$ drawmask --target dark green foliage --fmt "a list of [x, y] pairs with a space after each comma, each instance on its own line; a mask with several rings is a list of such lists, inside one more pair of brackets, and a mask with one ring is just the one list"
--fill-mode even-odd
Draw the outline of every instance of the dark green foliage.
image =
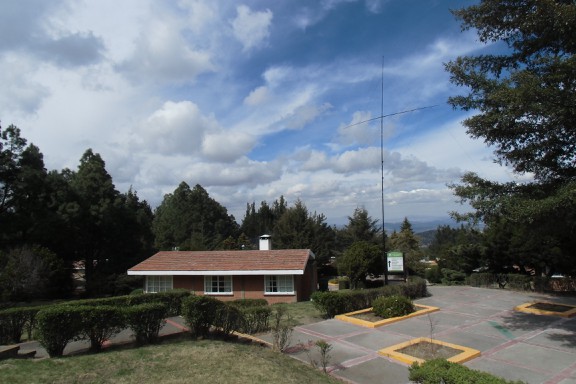
[[267, 304], [266, 306], [244, 307], [238, 307], [242, 314], [242, 321], [238, 330], [243, 333], [252, 334], [262, 332], [269, 330], [270, 326], [269, 322], [272, 314], [272, 310]]
[[219, 301], [215, 313], [215, 317], [213, 323], [214, 326], [219, 333], [225, 337], [231, 335], [235, 331], [241, 328], [243, 323], [243, 315], [242, 311], [238, 308], [234, 306]]
[[90, 350], [93, 352], [99, 352], [104, 342], [124, 329], [126, 325], [124, 313], [122, 307], [102, 306], [81, 306], [82, 327], [81, 327], [80, 338], [90, 340]]
[[177, 246], [182, 250], [210, 250], [218, 248], [226, 239], [237, 231], [238, 227], [233, 217], [227, 213], [226, 208], [211, 198], [206, 190], [198, 184], [192, 189], [183, 181], [172, 194], [165, 195], [163, 200], [156, 210], [152, 226], [155, 239], [155, 247], [161, 250], [170, 250]]
[[67, 273], [63, 261], [52, 252], [45, 248], [37, 246], [23, 246], [14, 248], [5, 254], [0, 251], [0, 294], [2, 299], [9, 301], [27, 301], [33, 299], [43, 299], [52, 298], [59, 295], [59, 287], [62, 285], [66, 286]]
[[514, 290], [522, 290], [527, 291], [531, 289], [531, 276], [519, 274], [508, 274], [506, 278], [507, 282], [507, 287]]
[[315, 306], [322, 314], [326, 318], [331, 318], [337, 315], [371, 307], [373, 303], [378, 297], [387, 296], [399, 295], [414, 299], [427, 296], [426, 281], [420, 278], [416, 278], [404, 284], [390, 285], [379, 288], [361, 290], [317, 292], [312, 294], [312, 300]]
[[273, 244], [275, 249], [312, 249], [315, 255], [317, 264], [320, 265], [327, 263], [332, 255], [332, 248], [334, 241], [334, 234], [333, 230], [326, 222], [326, 217], [322, 214], [315, 213], [310, 213], [303, 202], [301, 200], [297, 200], [292, 207], [287, 208], [278, 219], [275, 223], [272, 235]]
[[126, 322], [127, 326], [131, 328], [136, 338], [136, 342], [140, 344], [155, 343], [158, 339], [159, 332], [166, 322], [167, 309], [166, 305], [159, 303], [147, 303], [128, 307], [124, 309]]
[[444, 267], [441, 271], [443, 276], [441, 280], [442, 284], [447, 285], [464, 285], [466, 282], [466, 274], [462, 272], [445, 268]]
[[509, 381], [492, 375], [488, 373], [470, 369], [460, 364], [449, 362], [443, 359], [433, 359], [422, 364], [414, 363], [409, 369], [409, 379], [413, 382], [421, 384], [521, 384], [521, 381]]
[[191, 295], [190, 291], [183, 289], [175, 289], [170, 291], [155, 293], [148, 293], [137, 295], [133, 295], [123, 296], [129, 305], [133, 305], [147, 303], [161, 303], [165, 305], [167, 309], [167, 316], [169, 317], [181, 315], [182, 301]]
[[251, 334], [267, 331], [269, 328], [269, 322], [272, 311], [265, 299], [241, 299], [225, 303], [228, 305], [235, 307], [241, 312], [241, 320], [238, 326], [237, 330], [242, 333]]
[[193, 337], [203, 337], [208, 336], [211, 327], [215, 322], [217, 312], [222, 302], [210, 296], [191, 296], [183, 300], [182, 307], [182, 315], [185, 320], [190, 332]]
[[394, 231], [390, 237], [390, 250], [399, 251], [404, 254], [405, 263], [404, 267], [410, 275], [417, 275], [423, 277], [425, 265], [421, 261], [423, 257], [423, 253], [420, 249], [420, 239], [416, 236], [408, 219], [405, 217], [399, 232]]
[[0, 345], [12, 343], [20, 343], [23, 332], [26, 330], [28, 334], [28, 338], [31, 339], [31, 330], [35, 323], [35, 316], [42, 307], [17, 307], [15, 308], [11, 308], [0, 311]]
[[36, 321], [38, 340], [46, 350], [51, 357], [59, 357], [63, 355], [64, 349], [69, 342], [77, 338], [81, 333], [83, 324], [82, 317], [83, 311], [81, 307], [69, 305], [56, 305], [45, 308], [39, 311], [36, 317]]
[[338, 257], [337, 262], [339, 273], [346, 276], [350, 279], [350, 284], [352, 289], [359, 288], [368, 275], [380, 275], [384, 269], [381, 246], [365, 241], [360, 241], [354, 243], [344, 251], [344, 253]]
[[471, 286], [478, 287], [493, 287], [496, 283], [496, 278], [495, 274], [491, 273], [474, 273], [470, 275], [469, 279], [469, 283]]
[[487, 180], [472, 172], [464, 174], [460, 184], [450, 186], [462, 202], [470, 204], [474, 211], [464, 215], [454, 214], [458, 219], [485, 222], [489, 267], [495, 272], [501, 272], [500, 268], [514, 264], [536, 268], [538, 274], [550, 270], [557, 270], [567, 274], [576, 273], [576, 238], [573, 234], [576, 221], [576, 138], [574, 106], [576, 102], [576, 89], [573, 76], [576, 72], [575, 45], [576, 5], [575, 1], [559, 1], [483, 0], [478, 4], [453, 12], [462, 22], [462, 28], [476, 31], [481, 41], [488, 44], [496, 43], [508, 47], [495, 53], [459, 57], [445, 65], [453, 84], [462, 87], [464, 94], [450, 98], [449, 102], [453, 107], [476, 113], [463, 122], [470, 136], [482, 140], [493, 148], [497, 163], [510, 167], [518, 175], [529, 174], [530, 181], [518, 183], [514, 181], [504, 183]]
[[433, 284], [436, 284], [441, 282], [441, 278], [442, 276], [440, 268], [436, 265], [430, 267], [425, 270], [425, 277], [427, 281]]
[[381, 317], [386, 319], [388, 318], [405, 316], [415, 311], [415, 308], [412, 301], [408, 297], [397, 295], [390, 296], [383, 296], [379, 297], [372, 302], [373, 308], [373, 312], [377, 315]]

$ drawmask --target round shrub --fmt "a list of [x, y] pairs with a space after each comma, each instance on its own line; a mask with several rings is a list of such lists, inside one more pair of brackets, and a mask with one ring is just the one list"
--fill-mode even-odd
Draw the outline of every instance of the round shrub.
[[387, 297], [383, 296], [376, 299], [373, 303], [373, 312], [378, 316], [385, 318], [389, 318], [396, 317], [405, 316], [411, 313], [415, 310], [412, 300], [407, 297], [398, 295], [394, 295]]
[[218, 300], [209, 296], [189, 296], [182, 301], [182, 314], [190, 330], [190, 332], [193, 337], [208, 336], [210, 327], [215, 324], [218, 310], [222, 303]]
[[37, 322], [38, 340], [51, 357], [58, 357], [63, 355], [64, 349], [69, 342], [77, 338], [80, 334], [82, 330], [82, 316], [83, 312], [81, 307], [70, 305], [56, 305], [45, 308], [38, 312], [37, 317]]
[[140, 344], [152, 343], [157, 341], [159, 336], [159, 332], [166, 323], [165, 319], [168, 312], [167, 306], [161, 303], [146, 303], [127, 307], [124, 310], [126, 324], [131, 328], [135, 335], [137, 343]]

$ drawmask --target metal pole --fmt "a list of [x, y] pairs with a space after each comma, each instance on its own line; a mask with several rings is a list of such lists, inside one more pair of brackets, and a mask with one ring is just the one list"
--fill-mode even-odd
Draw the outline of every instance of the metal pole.
[[384, 266], [384, 285], [388, 285], [388, 269], [385, 244], [385, 240], [386, 238], [384, 221], [385, 217], [384, 198], [384, 134], [383, 129], [384, 107], [384, 57], [382, 57], [382, 64], [381, 87], [381, 98], [380, 131], [381, 135], [380, 139], [381, 153], [381, 198], [382, 220], [382, 246]]

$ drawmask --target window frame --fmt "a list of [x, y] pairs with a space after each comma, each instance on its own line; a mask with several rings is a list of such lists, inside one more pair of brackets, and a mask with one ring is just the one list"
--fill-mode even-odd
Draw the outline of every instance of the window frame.
[[[233, 276], [229, 275], [204, 275], [204, 295], [234, 295], [233, 284]], [[229, 282], [229, 291], [220, 291], [220, 283], [222, 283], [223, 288], [226, 289]], [[214, 286], [215, 287], [214, 283], [216, 283], [216, 287], [219, 291], [213, 291]], [[216, 279], [216, 282], [213, 280]], [[210, 288], [210, 290], [207, 289]]]
[[156, 293], [165, 292], [173, 289], [173, 275], [147, 275], [145, 281], [145, 289], [144, 289], [146, 293]]
[[[265, 275], [264, 282], [264, 295], [294, 295], [295, 293], [294, 275]], [[276, 288], [276, 291], [270, 289], [275, 282]], [[283, 290], [279, 290], [288, 288], [287, 287], [292, 289], [291, 291]], [[276, 280], [274, 282], [271, 280]]]

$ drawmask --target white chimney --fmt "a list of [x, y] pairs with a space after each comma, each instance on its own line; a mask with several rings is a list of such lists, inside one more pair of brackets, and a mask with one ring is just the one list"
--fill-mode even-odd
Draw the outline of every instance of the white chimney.
[[271, 240], [271, 236], [266, 234], [259, 237], [259, 250], [270, 250], [272, 249]]

